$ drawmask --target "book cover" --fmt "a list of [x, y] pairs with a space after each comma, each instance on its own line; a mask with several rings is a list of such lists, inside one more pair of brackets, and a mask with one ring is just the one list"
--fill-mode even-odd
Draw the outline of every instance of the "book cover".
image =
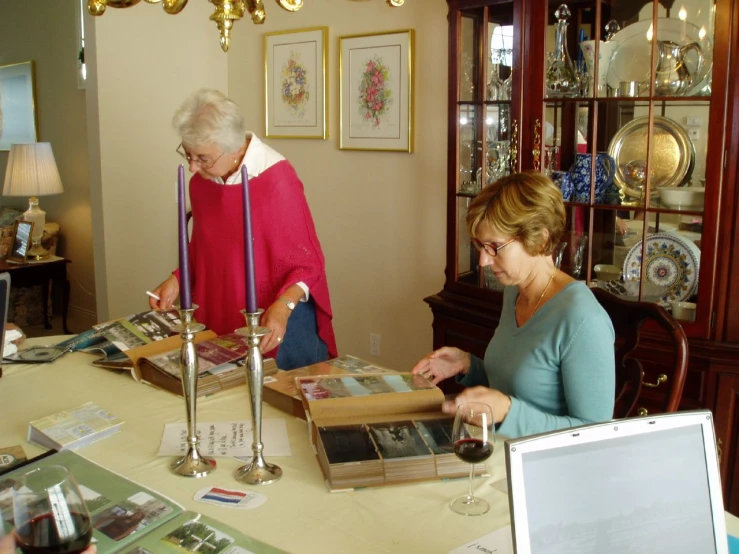
[[301, 393], [296, 382], [296, 378], [309, 376], [353, 374], [351, 375], [394, 373], [393, 370], [374, 365], [370, 362], [348, 355], [308, 366], [288, 371], [279, 370], [270, 377], [266, 377], [264, 381], [263, 394], [264, 401], [285, 412], [301, 419], [306, 419]]
[[194, 512], [187, 512], [176, 502], [104, 468], [70, 451], [55, 454], [36, 461], [32, 465], [19, 468], [0, 477], [0, 510], [3, 514], [6, 532], [13, 528], [12, 486], [18, 476], [33, 468], [59, 464], [68, 468], [77, 482], [91, 516], [93, 532], [98, 554], [126, 553], [179, 554], [184, 552], [247, 554], [251, 552], [278, 554], [283, 551], [261, 542], [217, 521]]
[[27, 440], [31, 443], [44, 448], [59, 450], [67, 450], [81, 447], [106, 437], [118, 431], [123, 421], [92, 402], [88, 402], [80, 407], [56, 413], [34, 421], [30, 422]]

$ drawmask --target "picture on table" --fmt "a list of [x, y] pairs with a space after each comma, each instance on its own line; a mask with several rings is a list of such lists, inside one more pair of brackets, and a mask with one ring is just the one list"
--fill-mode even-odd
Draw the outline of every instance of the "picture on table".
[[433, 453], [437, 455], [442, 454], [454, 453], [454, 442], [452, 438], [453, 424], [453, 418], [421, 421], [416, 421], [416, 425], [419, 431]]
[[161, 501], [144, 492], [140, 492], [93, 517], [93, 527], [113, 540], [119, 541], [144, 528], [172, 511], [171, 507], [166, 505]]
[[197, 552], [201, 554], [218, 554], [234, 543], [234, 539], [230, 536], [204, 523], [193, 520], [176, 529], [163, 538], [162, 541], [176, 546], [179, 550], [183, 550], [187, 552]]
[[412, 421], [400, 421], [387, 423], [373, 424], [369, 426], [370, 432], [376, 443], [382, 457], [386, 459], [391, 458], [402, 458], [424, 456], [430, 456], [431, 453]]
[[329, 464], [338, 464], [359, 462], [371, 460], [379, 460], [379, 456], [365, 425], [350, 425], [348, 426], [326, 427], [319, 427], [319, 433]]
[[33, 226], [33, 222], [21, 221], [15, 221], [13, 233], [12, 249], [7, 256], [7, 261], [18, 263], [25, 263], [27, 259], [28, 253], [31, 247]]

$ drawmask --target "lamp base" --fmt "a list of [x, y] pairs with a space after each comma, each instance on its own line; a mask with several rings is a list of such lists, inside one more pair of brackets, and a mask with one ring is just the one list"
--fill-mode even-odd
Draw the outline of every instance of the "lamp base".
[[32, 246], [29, 250], [27, 254], [27, 260], [33, 260], [38, 261], [43, 260], [49, 257], [50, 255], [49, 251], [43, 247], [39, 241], [33, 241]]

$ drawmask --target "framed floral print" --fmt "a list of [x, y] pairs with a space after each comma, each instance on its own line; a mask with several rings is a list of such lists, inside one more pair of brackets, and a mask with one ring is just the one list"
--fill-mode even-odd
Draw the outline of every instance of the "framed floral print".
[[35, 94], [33, 70], [33, 62], [29, 61], [10, 65], [0, 66], [0, 151], [9, 151], [12, 144], [21, 144], [37, 142], [35, 103]]
[[266, 136], [272, 138], [313, 138], [328, 139], [327, 111], [327, 27], [312, 28], [270, 33], [265, 34]]
[[339, 38], [340, 90], [340, 148], [348, 150], [371, 150], [413, 152], [413, 69], [414, 30], [404, 30], [377, 34], [345, 36]]

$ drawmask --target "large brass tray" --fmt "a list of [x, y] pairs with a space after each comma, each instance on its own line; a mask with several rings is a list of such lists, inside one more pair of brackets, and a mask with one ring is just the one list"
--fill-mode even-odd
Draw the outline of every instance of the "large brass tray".
[[[685, 131], [675, 120], [661, 116], [654, 116], [654, 126], [650, 168], [651, 180], [650, 189], [652, 197], [658, 195], [658, 187], [680, 186], [690, 180], [695, 164], [695, 147]], [[648, 116], [643, 116], [630, 121], [615, 134], [608, 147], [608, 152], [616, 162], [614, 181], [624, 195], [637, 199], [643, 198], [643, 192], [636, 183], [625, 174], [625, 165], [634, 160], [646, 160], [648, 139]]]

